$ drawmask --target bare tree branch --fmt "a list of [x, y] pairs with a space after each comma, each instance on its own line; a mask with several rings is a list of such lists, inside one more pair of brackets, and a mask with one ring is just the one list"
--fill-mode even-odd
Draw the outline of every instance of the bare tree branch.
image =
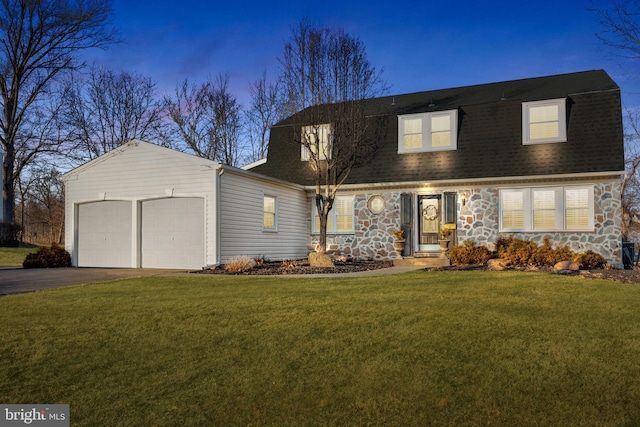
[[[47, 138], [41, 139], [32, 149], [30, 140], [20, 140], [20, 134], [25, 135], [26, 121], [36, 103], [46, 92], [52, 81], [64, 72], [79, 69], [83, 64], [77, 60], [79, 52], [87, 49], [106, 46], [116, 41], [115, 32], [109, 28], [112, 13], [108, 0], [0, 0], [0, 95], [2, 112], [0, 122], [0, 142], [5, 153], [3, 192], [3, 217], [5, 222], [14, 222], [14, 217], [17, 144], [21, 144], [25, 152], [42, 150], [41, 142], [47, 140], [50, 145], [47, 149], [54, 150], [56, 142]], [[24, 154], [27, 158], [33, 154]]]
[[197, 86], [185, 80], [176, 87], [175, 98], [165, 97], [164, 102], [175, 129], [183, 141], [187, 150], [192, 152], [197, 156], [234, 166], [238, 165], [243, 147], [240, 146], [240, 137], [242, 129], [241, 116], [241, 107], [236, 98], [228, 91], [229, 79], [227, 75], [220, 75], [213, 81], [208, 81]]
[[76, 75], [67, 82], [64, 92], [65, 111], [63, 118], [63, 125], [68, 132], [66, 138], [74, 143], [75, 148], [74, 153], [77, 159], [84, 161], [95, 158], [133, 139], [152, 140], [160, 139], [163, 133], [162, 106], [156, 100], [155, 85], [150, 78], [136, 73], [116, 73], [110, 69], [93, 66], [90, 70], [86, 80], [79, 80]]
[[287, 111], [294, 115], [300, 126], [294, 126], [293, 140], [301, 145], [308, 156], [308, 162], [314, 173], [316, 190], [316, 207], [320, 220], [320, 251], [326, 252], [327, 221], [338, 189], [347, 179], [353, 168], [365, 161], [374, 153], [380, 140], [377, 130], [378, 119], [372, 116], [371, 99], [384, 93], [387, 89], [379, 71], [368, 62], [364, 44], [358, 39], [341, 30], [312, 26], [307, 19], [303, 19], [292, 31], [291, 39], [285, 43], [283, 55], [280, 59], [281, 71], [281, 88]]

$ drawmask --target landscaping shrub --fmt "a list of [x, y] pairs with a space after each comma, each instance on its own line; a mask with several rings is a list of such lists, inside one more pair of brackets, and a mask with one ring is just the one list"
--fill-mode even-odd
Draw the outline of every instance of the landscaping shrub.
[[513, 264], [520, 265], [528, 265], [533, 255], [537, 249], [537, 246], [534, 242], [513, 238], [501, 257], [508, 260]]
[[505, 258], [506, 256], [505, 255], [514, 238], [512, 237], [514, 236], [500, 236], [495, 242], [494, 246], [495, 246], [496, 253], [499, 259], [500, 258]]
[[484, 246], [476, 246], [472, 238], [464, 241], [462, 245], [455, 246], [447, 255], [452, 264], [484, 264], [490, 259], [492, 255], [488, 248]]
[[232, 258], [225, 266], [225, 271], [231, 273], [238, 273], [243, 272], [249, 270], [254, 267], [255, 261], [247, 256], [243, 255], [239, 255]]
[[16, 224], [4, 223], [0, 223], [0, 247], [19, 247], [19, 242], [18, 237], [20, 230], [20, 226]]
[[559, 262], [564, 261], [571, 261], [575, 255], [568, 247], [564, 246], [553, 249], [550, 239], [546, 238], [545, 237], [543, 245], [535, 249], [529, 260], [529, 264], [537, 266], [553, 266]]
[[607, 262], [604, 257], [596, 253], [591, 250], [586, 250], [588, 251], [575, 255], [573, 261], [580, 264], [580, 268], [591, 269], [603, 269]]
[[56, 244], [52, 244], [51, 248], [44, 247], [40, 247], [37, 252], [28, 254], [23, 262], [23, 268], [48, 268], [71, 267], [71, 258], [69, 253], [62, 247]]
[[253, 260], [254, 262], [254, 266], [259, 267], [263, 266], [268, 260], [266, 256], [265, 255], [261, 255], [259, 256], [254, 258]]
[[297, 262], [296, 260], [290, 259], [286, 259], [282, 261], [282, 267], [286, 269], [291, 269], [296, 267], [298, 263]]
[[580, 267], [589, 269], [602, 268], [606, 265], [606, 260], [600, 255], [591, 250], [578, 254], [573, 253], [567, 246], [560, 247], [553, 249], [551, 239], [545, 238], [542, 246], [537, 246], [534, 242], [518, 239], [511, 236], [507, 237], [501, 236], [495, 242], [496, 251], [498, 257], [508, 260], [514, 265], [553, 266], [559, 262], [564, 261], [573, 261], [579, 263]]

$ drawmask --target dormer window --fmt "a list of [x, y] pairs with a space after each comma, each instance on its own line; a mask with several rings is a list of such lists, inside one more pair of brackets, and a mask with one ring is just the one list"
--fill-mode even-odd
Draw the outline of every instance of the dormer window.
[[398, 153], [402, 154], [406, 153], [436, 151], [457, 150], [457, 110], [449, 110], [436, 112], [405, 115], [398, 116]]
[[311, 151], [320, 160], [326, 160], [327, 158], [331, 158], [331, 146], [330, 142], [331, 138], [331, 128], [330, 124], [303, 126], [301, 138], [302, 143], [301, 148], [301, 161], [309, 161], [311, 158]]
[[566, 142], [566, 99], [559, 99], [530, 102], [526, 102], [522, 104], [522, 124], [523, 144], [527, 145], [532, 144], [562, 142]]

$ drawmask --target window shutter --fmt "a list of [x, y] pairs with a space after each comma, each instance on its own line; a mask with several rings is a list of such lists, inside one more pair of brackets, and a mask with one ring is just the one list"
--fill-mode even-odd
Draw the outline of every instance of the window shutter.
[[456, 202], [456, 193], [450, 192], [444, 192], [444, 224], [456, 224], [457, 220], [456, 209], [457, 209]]
[[413, 256], [413, 232], [412, 234], [413, 226], [413, 203], [412, 205], [413, 195], [410, 193], [401, 193], [401, 229], [404, 230], [404, 234], [406, 241], [404, 247], [404, 252], [403, 252], [405, 256]]

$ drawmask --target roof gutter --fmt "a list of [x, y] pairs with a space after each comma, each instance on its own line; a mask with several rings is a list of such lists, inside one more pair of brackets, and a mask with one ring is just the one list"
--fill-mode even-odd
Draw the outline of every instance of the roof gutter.
[[[344, 184], [339, 187], [344, 191], [367, 190], [399, 189], [406, 188], [430, 188], [453, 187], [468, 187], [477, 186], [484, 187], [488, 186], [555, 182], [566, 181], [583, 181], [591, 179], [606, 180], [618, 179], [626, 173], [625, 171], [606, 171], [602, 172], [566, 174], [523, 176], [515, 176], [490, 178], [462, 179], [400, 182], [378, 183]], [[315, 185], [311, 186], [305, 186], [305, 190], [309, 192], [315, 191]]]

